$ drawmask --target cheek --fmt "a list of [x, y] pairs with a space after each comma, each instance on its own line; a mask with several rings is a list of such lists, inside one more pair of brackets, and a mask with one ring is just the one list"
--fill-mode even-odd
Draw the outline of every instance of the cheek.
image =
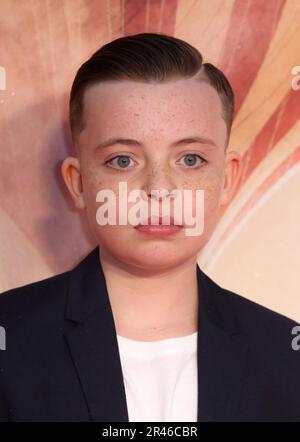
[[200, 190], [204, 192], [204, 201], [205, 219], [211, 214], [218, 211], [220, 204], [221, 192], [222, 190], [223, 176], [221, 168], [214, 167], [206, 170], [200, 173], [197, 179], [189, 180], [190, 181], [184, 180], [182, 187], [184, 189], [188, 189], [192, 190], [193, 200], [193, 210], [195, 215], [196, 206], [200, 203], [197, 200], [197, 190]]
[[95, 215], [100, 203], [97, 202], [96, 199], [98, 192], [102, 190], [108, 190], [112, 191], [116, 195], [118, 195], [118, 181], [109, 181], [103, 177], [99, 168], [95, 165], [90, 165], [84, 168], [83, 177], [83, 189], [86, 202], [87, 206], [87, 210], [90, 215], [92, 214]]
[[214, 211], [219, 208], [220, 204], [221, 192], [221, 187], [222, 189], [221, 183], [217, 181], [218, 182], [212, 183], [205, 188], [204, 197], [205, 201], [206, 209], [210, 212]]

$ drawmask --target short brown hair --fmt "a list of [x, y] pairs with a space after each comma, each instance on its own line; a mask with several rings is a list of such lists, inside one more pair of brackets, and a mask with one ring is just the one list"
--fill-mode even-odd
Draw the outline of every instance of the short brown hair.
[[223, 111], [223, 117], [227, 126], [229, 139], [234, 113], [234, 93], [228, 80], [221, 70], [209, 63], [204, 63], [201, 53], [194, 47], [183, 40], [163, 34], [153, 33], [139, 33], [139, 34], [118, 38], [104, 45], [91, 56], [78, 70], [71, 89], [69, 104], [70, 108], [69, 117], [72, 134], [79, 132], [84, 128], [83, 113], [83, 96], [88, 87], [96, 83], [114, 80], [129, 80], [151, 82], [161, 82], [169, 80], [173, 77], [189, 78], [199, 73], [199, 80], [206, 81], [218, 92], [222, 103]]

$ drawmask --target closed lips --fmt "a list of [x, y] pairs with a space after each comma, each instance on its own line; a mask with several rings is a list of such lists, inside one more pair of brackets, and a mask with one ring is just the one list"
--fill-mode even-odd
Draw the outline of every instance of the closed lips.
[[145, 225], [157, 225], [168, 226], [172, 225], [183, 226], [179, 223], [175, 223], [175, 221], [173, 217], [172, 216], [168, 217], [169, 216], [160, 217], [154, 216], [151, 220], [151, 216], [147, 219], [142, 221], [137, 227]]

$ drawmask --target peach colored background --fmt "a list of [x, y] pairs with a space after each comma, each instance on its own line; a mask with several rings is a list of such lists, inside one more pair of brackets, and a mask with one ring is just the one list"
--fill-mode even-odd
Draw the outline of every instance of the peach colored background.
[[94, 245], [83, 219], [72, 209], [59, 174], [59, 163], [71, 149], [68, 126], [65, 120], [69, 88], [77, 68], [97, 48], [117, 37], [146, 31], [161, 32], [185, 39], [200, 50], [205, 60], [214, 63], [228, 74], [236, 93], [237, 111], [230, 147], [241, 152], [246, 162], [240, 188], [224, 214], [212, 239], [199, 257], [199, 263], [206, 272], [222, 285], [260, 303], [300, 321], [300, 292], [298, 279], [300, 258], [300, 91], [293, 90], [291, 69], [300, 64], [300, 0], [149, 0], [0, 0], [0, 66], [5, 69], [0, 70], [0, 132], [1, 152], [0, 175], [0, 291], [5, 290], [67, 270], [79, 261]]

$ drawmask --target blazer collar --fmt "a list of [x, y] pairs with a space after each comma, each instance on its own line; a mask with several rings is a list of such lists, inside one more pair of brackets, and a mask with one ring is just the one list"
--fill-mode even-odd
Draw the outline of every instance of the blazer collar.
[[[69, 289], [65, 314], [66, 323], [65, 336], [78, 377], [85, 397], [91, 420], [96, 421], [128, 422], [129, 420], [121, 363], [115, 326], [104, 275], [99, 257], [99, 248], [97, 247], [76, 267], [70, 273]], [[199, 291], [199, 314], [197, 350], [198, 372], [198, 421], [235, 420], [239, 401], [245, 364], [246, 346], [229, 294], [210, 279], [197, 265], [196, 268]]]

